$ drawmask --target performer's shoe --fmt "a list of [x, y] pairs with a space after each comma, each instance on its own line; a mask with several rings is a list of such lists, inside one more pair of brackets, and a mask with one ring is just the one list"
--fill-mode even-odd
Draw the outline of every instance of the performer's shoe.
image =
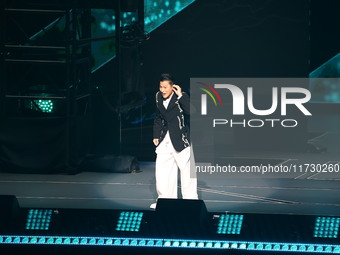
[[151, 209], [155, 210], [157, 205], [157, 203], [153, 203], [150, 205], [150, 209]]

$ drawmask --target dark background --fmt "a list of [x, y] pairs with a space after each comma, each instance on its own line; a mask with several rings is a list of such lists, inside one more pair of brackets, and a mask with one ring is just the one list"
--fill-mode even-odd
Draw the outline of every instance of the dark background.
[[[123, 63], [121, 77], [124, 82], [134, 76], [132, 85], [126, 85], [120, 91], [117, 80], [118, 60], [114, 59], [92, 74], [93, 101], [91, 122], [79, 120], [73, 125], [77, 127], [77, 141], [71, 156], [64, 148], [69, 141], [64, 136], [63, 123], [59, 122], [60, 130], [51, 122], [45, 127], [46, 135], [41, 139], [41, 132], [35, 132], [21, 124], [20, 131], [12, 129], [4, 124], [0, 136], [2, 146], [0, 157], [2, 168], [7, 171], [27, 171], [24, 165], [29, 164], [29, 169], [34, 172], [35, 167], [46, 172], [55, 167], [59, 172], [62, 167], [68, 168], [68, 164], [57, 164], [61, 158], [95, 155], [111, 155], [124, 154], [136, 156], [140, 160], [154, 160], [155, 156], [152, 141], [152, 120], [155, 109], [154, 95], [158, 88], [158, 78], [161, 73], [168, 72], [175, 75], [177, 84], [181, 85], [185, 91], [189, 90], [190, 77], [303, 77], [307, 78], [309, 73], [339, 52], [340, 44], [338, 13], [340, 2], [336, 0], [275, 0], [270, 1], [260, 0], [198, 0], [151, 33], [151, 38], [142, 44], [139, 51], [122, 51]], [[254, 150], [265, 150], [271, 148], [272, 143], [282, 143], [281, 150], [292, 150], [286, 138], [295, 139], [296, 145], [294, 149], [301, 151], [305, 149], [307, 133], [306, 119], [298, 116], [302, 126], [272, 140], [264, 140], [266, 131], [258, 131], [254, 134], [251, 130], [244, 129], [235, 131], [235, 141], [240, 147], [252, 144]], [[29, 141], [30, 146], [36, 149], [28, 156], [24, 156], [20, 142], [14, 143], [12, 138], [17, 136], [17, 132]], [[117, 108], [121, 104], [129, 107], [121, 113], [121, 123]], [[81, 160], [75, 160], [74, 166], [80, 165]], [[43, 157], [48, 163], [38, 163]], [[38, 122], [33, 125], [42, 127]], [[11, 125], [18, 125], [13, 120]], [[9, 123], [7, 118], [1, 120]], [[46, 25], [50, 21], [46, 17]], [[24, 150], [30, 150], [27, 145]]]

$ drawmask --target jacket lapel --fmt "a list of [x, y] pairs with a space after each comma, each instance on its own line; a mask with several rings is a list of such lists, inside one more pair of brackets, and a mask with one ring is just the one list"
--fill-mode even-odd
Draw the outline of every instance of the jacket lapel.
[[163, 98], [161, 94], [162, 93], [158, 93], [157, 95], [158, 99], [158, 108], [160, 112], [164, 114], [166, 111], [166, 110], [163, 104]]
[[176, 104], [175, 104], [177, 100], [177, 94], [176, 96], [175, 92], [170, 100], [169, 104], [167, 108], [167, 111], [173, 108]]

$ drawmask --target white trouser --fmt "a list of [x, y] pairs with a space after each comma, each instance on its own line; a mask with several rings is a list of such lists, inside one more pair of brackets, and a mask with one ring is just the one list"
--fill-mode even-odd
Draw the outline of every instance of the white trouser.
[[[182, 199], [198, 199], [197, 190], [197, 180], [194, 162], [193, 153], [191, 146], [186, 148], [180, 152], [177, 152], [173, 147], [170, 139], [165, 139], [156, 149], [157, 156], [156, 161], [156, 187], [158, 195], [158, 198], [177, 198], [178, 167], [180, 170]], [[190, 168], [192, 168], [192, 173], [190, 172]]]

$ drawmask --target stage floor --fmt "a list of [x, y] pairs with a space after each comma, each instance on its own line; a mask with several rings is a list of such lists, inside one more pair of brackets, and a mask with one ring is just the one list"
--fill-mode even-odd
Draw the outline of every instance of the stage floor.
[[[231, 174], [225, 173], [198, 173], [198, 195], [206, 204], [208, 211], [213, 212], [228, 211], [242, 213], [300, 214], [307, 215], [335, 215], [340, 216], [340, 172], [308, 172], [293, 172], [280, 174], [242, 173]], [[155, 168], [154, 162], [140, 162], [140, 168], [141, 172], [132, 174], [108, 173], [90, 172], [84, 172], [74, 175], [48, 175], [28, 174], [0, 173], [0, 194], [17, 196], [21, 207], [44, 208], [134, 209], [141, 210], [148, 210], [151, 203], [155, 202], [156, 196], [156, 191], [154, 174]], [[329, 125], [325, 125], [325, 121], [318, 120], [310, 127], [310, 132], [317, 132], [318, 136], [312, 138], [309, 142], [328, 151], [317, 153], [250, 152], [237, 155], [237, 158], [226, 158], [226, 162], [235, 160], [260, 159], [279, 159], [283, 166], [298, 165], [306, 163], [311, 164], [340, 164], [340, 134], [338, 130], [340, 123], [340, 117], [335, 118], [327, 118]], [[335, 126], [334, 120], [338, 121]]]
[[[289, 173], [281, 174], [241, 173], [237, 174], [219, 173], [198, 173], [198, 188], [199, 198], [204, 200], [209, 212], [215, 212], [226, 211], [244, 213], [298, 214], [313, 215], [335, 215], [340, 216], [340, 173]], [[84, 172], [74, 175], [51, 175], [0, 173], [0, 194], [17, 196], [20, 207], [47, 208], [127, 209], [148, 210], [150, 204], [154, 202], [156, 198], [154, 171], [155, 166], [154, 162], [140, 162], [141, 172], [131, 174], [113, 173]], [[301, 159], [292, 158], [288, 155], [281, 154], [279, 158], [287, 160], [282, 164], [298, 163]], [[317, 157], [324, 157], [316, 153], [313, 157], [313, 162], [320, 162]], [[278, 155], [268, 155], [268, 158], [277, 158]], [[308, 158], [312, 155], [305, 154]]]

